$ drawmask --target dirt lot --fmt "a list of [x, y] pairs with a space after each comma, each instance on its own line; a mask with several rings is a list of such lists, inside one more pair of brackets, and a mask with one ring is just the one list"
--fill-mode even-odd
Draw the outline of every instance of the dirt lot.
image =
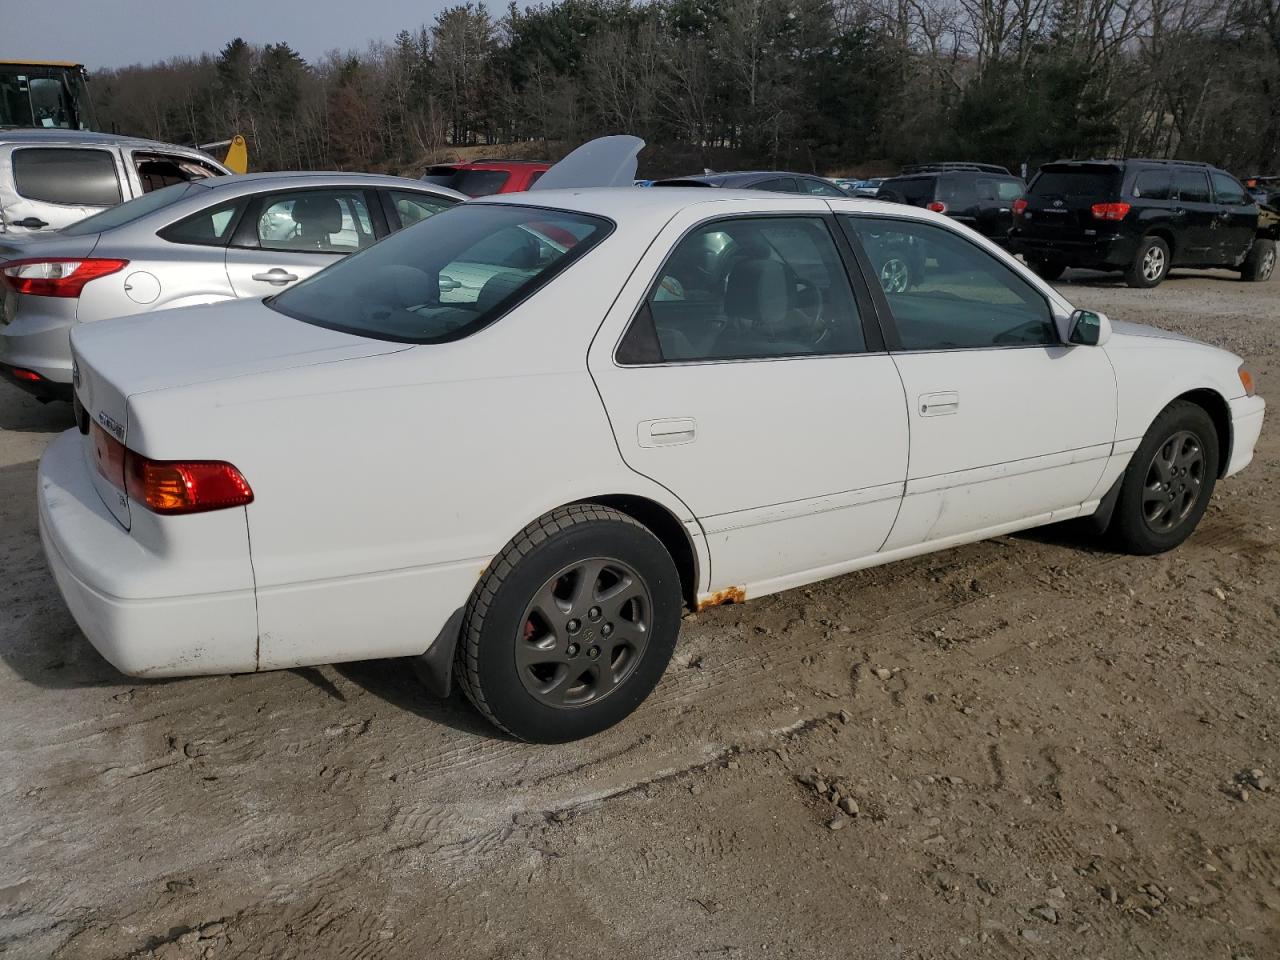
[[[376, 662], [248, 676], [142, 683], [118, 675], [81, 638], [41, 560], [33, 508], [34, 466], [46, 441], [66, 423], [66, 407], [39, 407], [5, 386], [0, 391], [0, 790], [0, 953], [31, 958], [655, 958], [1122, 957], [1258, 959], [1280, 956], [1280, 437], [1273, 415], [1252, 468], [1221, 487], [1198, 533], [1176, 553], [1146, 560], [1113, 555], [1066, 529], [999, 539], [689, 618], [675, 662], [652, 698], [625, 724], [584, 744], [537, 748], [497, 738], [460, 697], [437, 703], [421, 693], [402, 662]], [[1076, 303], [1195, 335], [1246, 356], [1264, 393], [1280, 398], [1280, 287], [1203, 274], [1178, 276], [1150, 293], [1083, 276], [1064, 285]], [[830, 791], [856, 804], [857, 816], [842, 814]]]

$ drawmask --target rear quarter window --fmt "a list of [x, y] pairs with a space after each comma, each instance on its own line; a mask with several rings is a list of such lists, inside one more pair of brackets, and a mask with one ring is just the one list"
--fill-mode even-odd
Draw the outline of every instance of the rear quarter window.
[[1135, 179], [1133, 190], [1133, 197], [1149, 200], [1170, 200], [1172, 179], [1170, 171], [1144, 171], [1139, 173]]
[[14, 186], [17, 193], [27, 199], [69, 206], [112, 206], [121, 202], [122, 194], [113, 154], [106, 150], [71, 148], [23, 148], [13, 151]]

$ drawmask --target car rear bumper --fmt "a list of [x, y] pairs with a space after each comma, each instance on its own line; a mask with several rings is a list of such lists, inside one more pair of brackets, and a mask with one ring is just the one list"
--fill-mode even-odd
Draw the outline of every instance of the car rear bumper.
[[[47, 561], [70, 612], [93, 646], [122, 673], [152, 677], [254, 671], [257, 665], [257, 625], [253, 588], [148, 597], [146, 587], [171, 560], [148, 550], [113, 518], [91, 483], [78, 431], [72, 429], [55, 438], [40, 461], [37, 486], [39, 529]], [[200, 568], [192, 566], [192, 579], [199, 582]]]
[[[49, 380], [37, 371], [26, 368], [17, 368], [0, 362], [0, 378], [11, 383], [42, 401], [58, 400], [72, 402], [73, 388], [70, 382], [65, 383]], [[38, 379], [32, 379], [30, 374], [35, 374]]]
[[1024, 258], [1060, 262], [1068, 266], [1119, 269], [1130, 265], [1135, 252], [1133, 239], [1120, 235], [1074, 239], [1026, 235], [1024, 231], [1016, 229], [1009, 235], [1008, 246], [1013, 253], [1023, 254]]
[[1229, 402], [1232, 420], [1232, 440], [1230, 457], [1223, 475], [1230, 476], [1244, 469], [1253, 460], [1255, 448], [1261, 432], [1266, 404], [1262, 396], [1240, 397]]
[[14, 380], [12, 369], [29, 371], [39, 375], [40, 381], [15, 381], [24, 389], [46, 399], [54, 398], [71, 400], [72, 361], [69, 337], [70, 330], [74, 323], [74, 316], [43, 315], [27, 316], [20, 314], [9, 323], [0, 325], [0, 368], [8, 379]]

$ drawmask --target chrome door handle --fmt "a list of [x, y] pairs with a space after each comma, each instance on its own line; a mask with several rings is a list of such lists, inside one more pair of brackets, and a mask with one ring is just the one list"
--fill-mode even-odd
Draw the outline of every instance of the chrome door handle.
[[920, 395], [919, 400], [919, 412], [921, 417], [943, 416], [957, 413], [960, 405], [960, 399], [957, 392], [948, 391]]
[[637, 441], [639, 446], [647, 448], [685, 444], [693, 442], [696, 437], [696, 421], [692, 418], [667, 418], [662, 419], [643, 421], [637, 426]]
[[459, 288], [463, 285], [458, 281], [446, 275], [441, 274], [439, 277], [439, 289], [442, 291], [451, 291]]
[[281, 268], [272, 268], [269, 271], [252, 275], [252, 279], [256, 281], [266, 282], [275, 285], [284, 285], [298, 280], [298, 276], [288, 272]]

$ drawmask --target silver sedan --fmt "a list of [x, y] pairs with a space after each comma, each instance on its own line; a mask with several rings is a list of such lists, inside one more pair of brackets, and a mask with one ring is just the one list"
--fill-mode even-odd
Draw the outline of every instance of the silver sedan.
[[377, 240], [467, 198], [456, 191], [423, 182], [386, 176], [333, 173], [269, 173], [215, 178], [170, 186], [110, 209], [1, 255], [10, 259], [0, 265], [0, 373], [42, 399], [70, 399], [73, 375], [68, 333], [74, 324], [174, 307], [272, 295]]

